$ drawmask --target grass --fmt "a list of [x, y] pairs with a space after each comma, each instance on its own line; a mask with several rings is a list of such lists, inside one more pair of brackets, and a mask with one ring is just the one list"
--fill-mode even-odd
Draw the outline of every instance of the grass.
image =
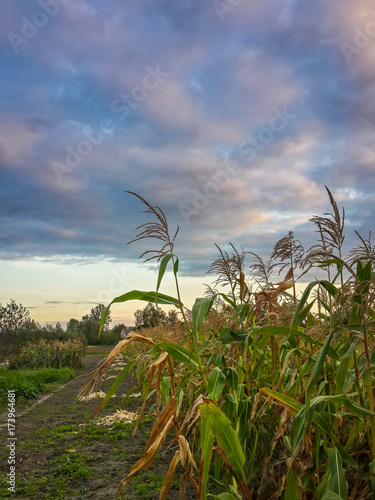
[[58, 476], [66, 476], [71, 478], [75, 478], [86, 479], [91, 478], [93, 473], [91, 468], [87, 464], [85, 459], [83, 455], [77, 452], [68, 452], [67, 454], [61, 455], [57, 458], [52, 460], [50, 463], [55, 465], [50, 469]]
[[23, 403], [29, 400], [35, 399], [41, 394], [47, 391], [47, 389], [67, 382], [73, 379], [76, 375], [76, 371], [70, 368], [44, 368], [40, 370], [8, 370], [0, 369], [0, 409], [7, 408], [8, 390], [16, 390], [16, 405]]

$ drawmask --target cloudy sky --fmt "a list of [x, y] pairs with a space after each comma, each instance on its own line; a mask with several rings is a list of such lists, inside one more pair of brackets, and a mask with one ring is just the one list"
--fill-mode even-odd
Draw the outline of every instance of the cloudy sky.
[[[94, 306], [130, 289], [155, 289], [156, 268], [138, 263], [139, 254], [156, 245], [147, 241], [127, 246], [136, 226], [148, 220], [141, 203], [123, 190], [135, 191], [165, 211], [171, 230], [180, 225], [175, 251], [181, 262], [183, 298], [190, 307], [194, 297], [203, 294], [206, 270], [216, 255], [214, 242], [227, 248], [228, 241], [267, 258], [276, 240], [292, 229], [307, 247], [314, 242], [314, 228], [308, 220], [313, 214], [321, 215], [330, 208], [324, 186], [328, 185], [347, 214], [347, 250], [355, 241], [354, 229], [366, 236], [368, 228], [374, 230], [375, 174], [375, 8], [371, 1], [327, 0], [178, 0], [107, 0], [3, 0], [0, 22], [0, 139], [1, 197], [0, 302], [7, 303], [11, 297], [29, 308], [33, 318], [42, 323], [79, 318]], [[113, 308], [112, 318], [131, 324], [138, 304]], [[163, 292], [173, 293], [172, 278], [167, 275]]]

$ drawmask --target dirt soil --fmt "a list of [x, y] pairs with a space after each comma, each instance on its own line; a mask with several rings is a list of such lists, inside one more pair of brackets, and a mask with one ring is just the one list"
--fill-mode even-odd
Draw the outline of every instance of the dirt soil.
[[[10, 450], [7, 446], [7, 428], [2, 425], [1, 432], [3, 444], [0, 457], [0, 498], [31, 499], [65, 499], [116, 500], [121, 498], [118, 494], [118, 485], [142, 454], [153, 424], [153, 418], [147, 418], [141, 424], [134, 439], [132, 439], [133, 424], [116, 424], [112, 427], [95, 424], [98, 418], [113, 414], [118, 408], [136, 412], [140, 404], [140, 398], [130, 397], [125, 406], [120, 404], [124, 395], [135, 385], [136, 381], [127, 376], [117, 391], [117, 396], [110, 399], [107, 405], [97, 416], [93, 417], [94, 412], [102, 400], [79, 401], [76, 396], [87, 379], [77, 378], [59, 388], [49, 397], [41, 399], [40, 403], [19, 410], [16, 419], [16, 493], [9, 491], [7, 482], [10, 469], [8, 462]], [[123, 493], [126, 500], [141, 499], [157, 499], [175, 447], [164, 453], [165, 444], [160, 454], [149, 468], [139, 472], [128, 485], [124, 487]], [[103, 358], [103, 355], [85, 356], [85, 367], [83, 373], [87, 373], [95, 369]], [[173, 484], [168, 498], [172, 500], [180, 499], [178, 479]], [[198, 498], [194, 489], [188, 487], [185, 496], [186, 500]], [[100, 390], [107, 391], [115, 379], [103, 380]], [[0, 424], [6, 423], [6, 414], [0, 414]]]

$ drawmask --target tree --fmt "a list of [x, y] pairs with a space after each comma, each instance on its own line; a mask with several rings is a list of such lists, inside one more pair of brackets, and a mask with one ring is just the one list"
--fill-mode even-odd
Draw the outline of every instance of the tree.
[[[103, 304], [100, 304], [93, 308], [92, 307], [90, 314], [82, 317], [80, 328], [81, 333], [86, 337], [88, 344], [93, 345], [97, 344], [99, 339], [100, 320], [105, 307]], [[111, 320], [111, 317], [108, 315], [103, 326], [103, 331], [108, 331], [108, 327]]]
[[175, 326], [177, 324], [178, 320], [178, 315], [177, 311], [172, 309], [173, 310], [168, 311], [168, 314], [166, 319], [166, 323], [171, 326]]
[[[103, 312], [105, 308], [104, 304], [100, 304], [96, 306], [97, 307], [91, 309], [91, 313], [90, 316], [100, 324], [101, 317]], [[111, 322], [111, 318], [109, 314], [108, 315], [103, 326], [103, 330], [108, 330], [109, 324]]]
[[48, 324], [44, 327], [42, 329], [41, 334], [45, 339], [52, 340], [57, 340], [64, 341], [69, 339], [70, 337], [69, 333], [63, 329], [60, 323], [58, 322], [55, 326]]
[[71, 337], [77, 337], [80, 335], [81, 331], [81, 323], [79, 320], [72, 318], [72, 320], [71, 318], [67, 324], [67, 328], [66, 331], [70, 338]]
[[146, 307], [142, 310], [138, 310], [134, 313], [135, 319], [135, 324], [136, 328], [145, 328], [152, 327], [156, 326], [161, 323], [166, 324], [166, 313], [151, 303], [148, 303]]
[[87, 340], [87, 343], [91, 345], [96, 345], [98, 341], [99, 335], [99, 322], [95, 320], [92, 316], [87, 315], [83, 317], [82, 318], [81, 327], [81, 331]]
[[12, 301], [5, 306], [0, 305], [0, 354], [4, 361], [4, 369], [6, 369], [7, 363], [7, 359], [12, 355], [19, 351], [21, 347], [38, 334], [39, 330], [38, 325], [35, 321], [30, 318], [30, 312], [21, 304], [17, 304], [13, 299]]

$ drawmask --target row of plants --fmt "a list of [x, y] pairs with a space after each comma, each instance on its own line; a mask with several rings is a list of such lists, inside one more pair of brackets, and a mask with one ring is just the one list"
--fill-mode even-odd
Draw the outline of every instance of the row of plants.
[[35, 399], [41, 394], [45, 392], [47, 388], [47, 384], [62, 384], [68, 382], [76, 376], [75, 370], [68, 368], [45, 368], [38, 370], [6, 370], [0, 369], [0, 408], [3, 409], [8, 405], [8, 390], [14, 390], [16, 395], [16, 401], [17, 405], [31, 399]]
[[43, 368], [60, 368], [64, 367], [76, 369], [84, 366], [84, 361], [85, 349], [84, 344], [81, 339], [77, 338], [65, 341], [50, 341], [42, 339], [35, 343], [29, 342], [10, 358], [10, 368], [19, 368], [35, 370]]
[[[343, 258], [345, 212], [340, 212], [331, 192], [327, 189], [333, 212], [311, 218], [320, 240], [306, 253], [291, 231], [277, 242], [268, 263], [253, 253], [255, 260], [251, 267], [251, 281], [245, 274], [245, 252], [232, 248], [232, 254], [220, 250], [209, 271], [217, 278], [205, 297], [197, 298], [191, 312], [184, 308], [181, 299], [178, 278], [179, 261], [174, 252], [176, 233], [171, 236], [164, 213], [133, 192], [147, 207], [146, 212], [156, 219], [139, 227], [135, 241], [153, 237], [163, 242], [163, 249], [146, 257], [160, 262], [156, 291], [146, 292], [134, 290], [115, 298], [104, 311], [101, 320], [102, 326], [112, 304], [137, 300], [177, 306], [186, 325], [182, 342], [160, 341], [134, 332], [118, 343], [103, 363], [93, 374], [80, 394], [86, 394], [96, 388], [104, 373], [120, 353], [139, 342], [144, 351], [133, 349], [132, 359], [119, 375], [98, 410], [102, 409], [127, 374], [136, 366], [142, 387], [143, 400], [135, 427], [136, 432], [146, 408], [146, 401], [154, 397], [155, 423], [143, 455], [120, 484], [119, 491], [139, 472], [151, 464], [165, 441], [175, 450], [159, 499], [166, 499], [178, 465], [182, 464], [184, 472], [179, 479], [182, 499], [188, 481], [195, 487], [199, 499], [216, 498], [220, 500], [247, 499], [296, 499], [338, 500], [375, 498], [375, 439], [374, 384], [375, 280], [374, 275], [375, 251], [370, 234], [367, 240], [359, 235], [360, 243]], [[324, 278], [309, 283], [298, 299], [295, 286], [298, 269], [301, 277], [314, 267], [327, 274]], [[176, 286], [176, 298], [158, 292], [168, 265], [172, 268]], [[270, 281], [274, 269], [285, 270], [284, 279], [276, 283]]]

